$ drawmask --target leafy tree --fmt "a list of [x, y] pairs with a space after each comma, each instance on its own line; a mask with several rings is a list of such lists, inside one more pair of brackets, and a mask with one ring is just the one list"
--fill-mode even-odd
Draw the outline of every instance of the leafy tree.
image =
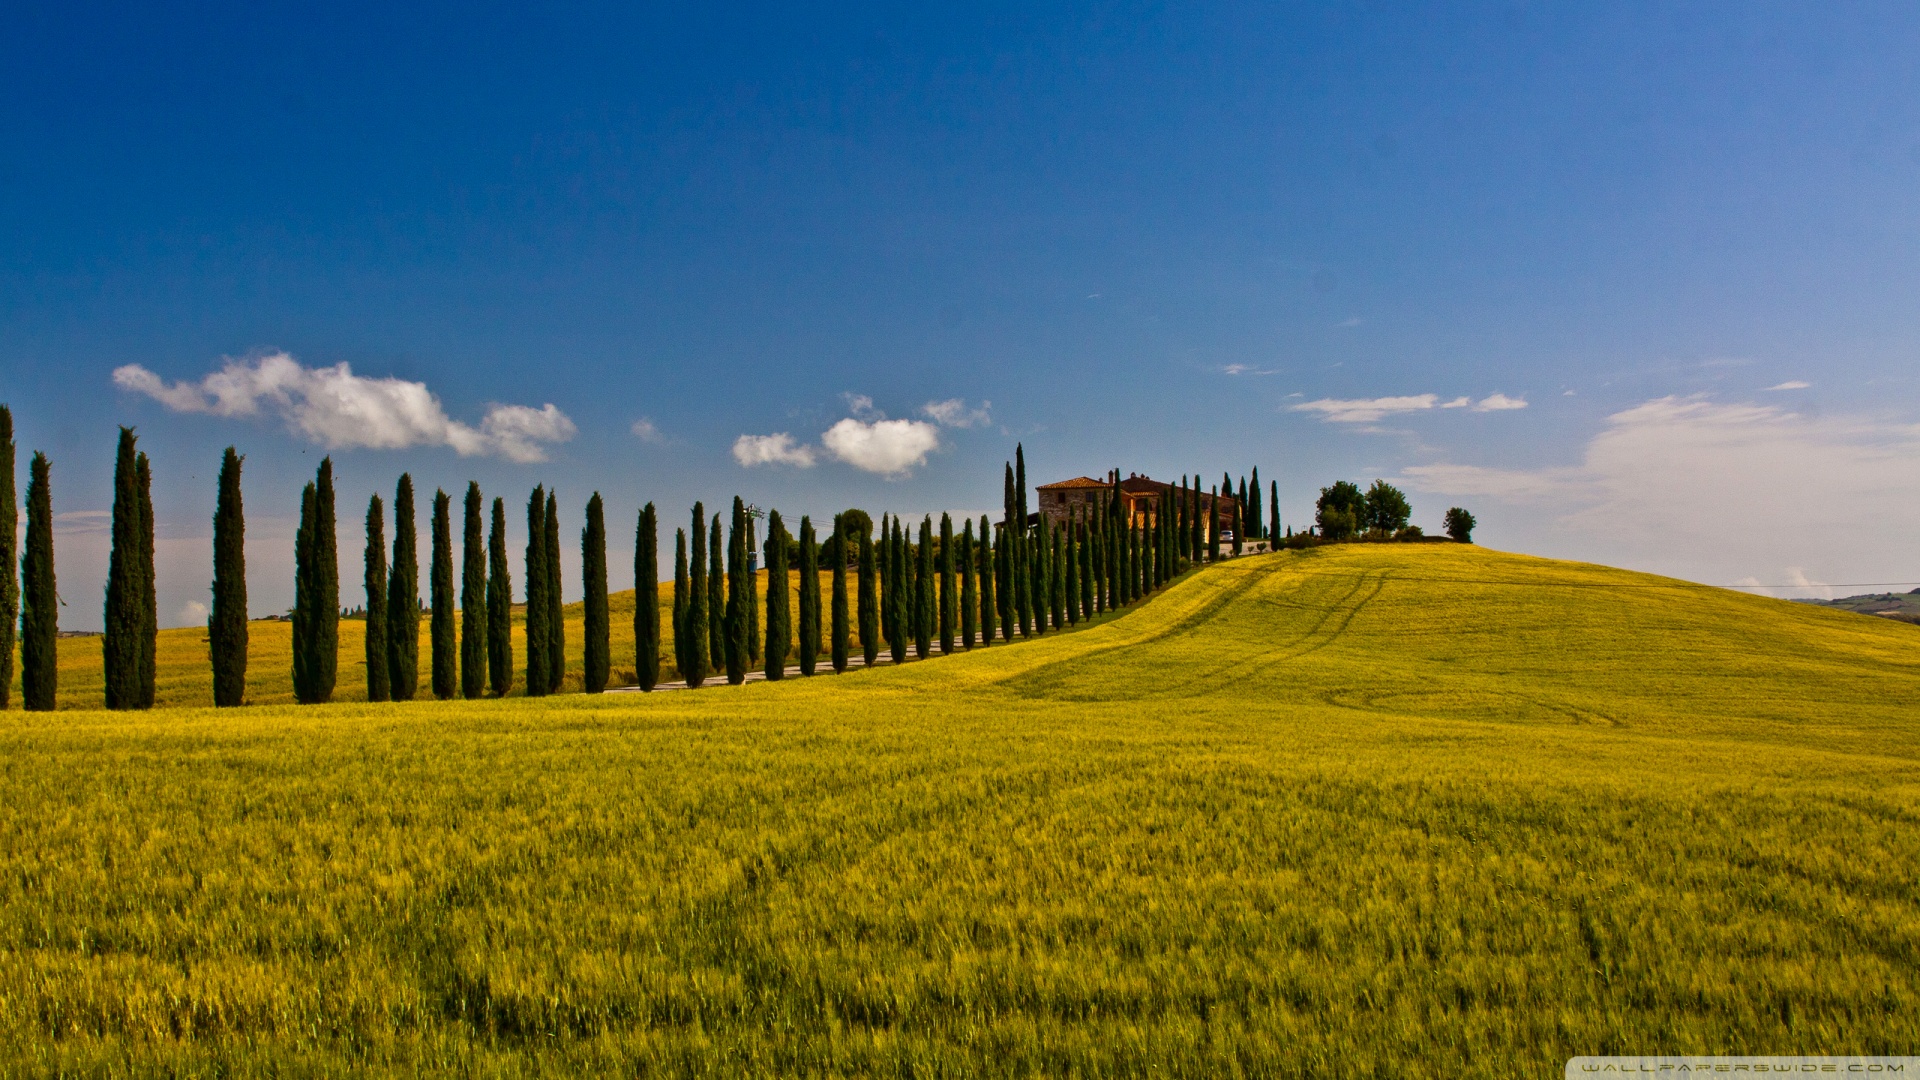
[[803, 515], [799, 534], [798, 647], [798, 664], [803, 676], [812, 676], [815, 672], [819, 653], [821, 617], [818, 552], [815, 529], [809, 515]]
[[543, 598], [547, 608], [548, 645], [546, 657], [549, 669], [548, 688], [550, 693], [562, 693], [566, 664], [565, 630], [559, 532], [556, 490], [548, 490], [545, 517], [545, 568], [549, 579]]
[[387, 640], [386, 656], [391, 701], [411, 701], [418, 691], [418, 629], [420, 611], [418, 581], [417, 536], [415, 526], [414, 490], [410, 474], [401, 474], [396, 489], [395, 502], [393, 556], [388, 570]]
[[1404, 494], [1397, 488], [1381, 480], [1376, 480], [1365, 495], [1364, 528], [1389, 535], [1405, 528], [1410, 517], [1410, 506]]
[[[634, 623], [636, 650], [636, 679], [641, 690], [650, 692], [658, 685], [660, 671], [660, 631], [657, 512], [650, 501], [640, 512], [636, 532], [635, 576], [636, 588]], [[679, 608], [679, 584], [676, 578], [676, 616]], [[684, 568], [684, 546], [682, 542], [679, 561]]]
[[462, 564], [460, 666], [462, 697], [476, 700], [485, 694], [488, 674], [488, 653], [490, 618], [486, 601], [487, 557], [484, 541], [484, 500], [478, 484], [470, 481], [463, 504], [463, 551]]
[[366, 544], [363, 555], [363, 585], [366, 594], [364, 648], [367, 671], [368, 699], [371, 703], [389, 701], [391, 694], [387, 659], [388, 637], [387, 612], [388, 577], [383, 504], [377, 493], [370, 497], [366, 518]]
[[[871, 528], [857, 531], [858, 555], [858, 627], [865, 665], [871, 668], [879, 656], [881, 615], [879, 607], [876, 555]], [[852, 521], [845, 521], [845, 525], [852, 526]]]
[[21, 561], [17, 545], [19, 522], [15, 488], [16, 452], [10, 406], [0, 404], [0, 712], [10, 704], [17, 627], [20, 614], [20, 595], [17, 574]]
[[140, 513], [136, 469], [135, 436], [132, 429], [122, 426], [120, 432], [114, 474], [114, 497], [112, 505], [112, 543], [106, 589], [105, 632], [103, 637], [105, 702], [107, 709], [131, 709], [139, 707], [139, 639], [144, 627], [143, 601], [145, 577], [152, 569], [140, 567]]
[[[768, 530], [765, 549], [767, 568], [767, 607], [765, 623], [764, 669], [767, 680], [780, 680], [784, 675], [786, 661], [793, 635], [789, 591], [791, 580], [788, 561], [788, 535], [779, 512], [773, 509], [768, 516]], [[803, 567], [812, 563], [811, 557], [803, 553]]]
[[844, 673], [848, 665], [849, 651], [849, 610], [847, 580], [847, 536], [850, 525], [847, 514], [835, 515], [833, 535], [829, 538], [831, 571], [830, 654], [831, 665], [836, 673]]
[[1352, 482], [1340, 481], [1329, 487], [1323, 488], [1316, 503], [1316, 519], [1322, 537], [1331, 541], [1346, 540], [1364, 525], [1366, 513], [1366, 496]]
[[58, 674], [57, 659], [57, 615], [58, 599], [54, 560], [50, 490], [50, 464], [43, 453], [35, 452], [31, 460], [27, 497], [27, 523], [21, 577], [21, 683], [24, 708], [29, 711], [53, 711], [56, 706]]
[[681, 674], [689, 688], [698, 688], [703, 685], [710, 667], [710, 618], [711, 588], [708, 571], [708, 550], [704, 540], [707, 528], [703, 504], [697, 501], [693, 507], [690, 539], [691, 557], [685, 618], [684, 633], [677, 636], [685, 642]]
[[[208, 629], [216, 707], [232, 707], [244, 704], [247, 663], [248, 631], [244, 544], [244, 514], [241, 485], [242, 457], [230, 446], [223, 455], [213, 527], [214, 573]], [[10, 514], [0, 513], [0, 529], [11, 529]], [[11, 469], [2, 482], [11, 488]], [[4, 707], [4, 694], [0, 694], [0, 707]]]
[[1463, 508], [1453, 507], [1446, 512], [1443, 521], [1444, 528], [1450, 538], [1459, 543], [1472, 543], [1472, 532], [1478, 523], [1475, 517]]
[[548, 608], [545, 597], [550, 579], [546, 566], [546, 493], [543, 485], [537, 485], [530, 497], [527, 513], [528, 540], [525, 552], [526, 593], [525, 616], [525, 632], [527, 651], [526, 695], [530, 697], [545, 696], [551, 692], [549, 654], [550, 634], [547, 626]]
[[511, 615], [512, 597], [509, 556], [507, 548], [504, 500], [497, 497], [492, 503], [488, 547], [488, 574], [486, 600], [489, 626], [487, 635], [489, 684], [492, 694], [503, 698], [510, 691], [512, 680]]
[[432, 693], [437, 700], [449, 700], [458, 694], [458, 660], [450, 528], [450, 497], [442, 490], [436, 490], [432, 509], [429, 594], [431, 606], [429, 634], [431, 654], [430, 665]]
[[582, 534], [583, 610], [583, 688], [586, 693], [603, 693], [610, 679], [610, 622], [606, 557], [606, 539], [603, 502], [597, 491], [589, 499], [586, 510], [586, 525]]

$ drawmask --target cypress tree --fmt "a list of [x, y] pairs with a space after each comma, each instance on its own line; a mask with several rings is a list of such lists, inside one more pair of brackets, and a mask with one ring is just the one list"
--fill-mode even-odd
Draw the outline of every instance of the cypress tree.
[[970, 518], [964, 521], [956, 555], [960, 577], [959, 612], [961, 646], [969, 651], [973, 648], [976, 641], [978, 625], [978, 593], [972, 522]]
[[301, 513], [295, 540], [295, 597], [291, 616], [292, 682], [297, 703], [308, 704], [314, 703], [313, 601], [316, 553], [315, 544], [316, 488], [310, 481], [302, 490]]
[[1190, 560], [1195, 566], [1205, 562], [1204, 523], [1201, 514], [1201, 503], [1202, 495], [1196, 473], [1190, 491], [1190, 503], [1188, 519], [1190, 527]]
[[1051, 542], [1049, 560], [1050, 574], [1051, 610], [1055, 628], [1064, 627], [1073, 621], [1068, 614], [1068, 583], [1070, 572], [1068, 557], [1066, 529], [1050, 526]]
[[386, 655], [390, 698], [397, 702], [412, 701], [418, 691], [418, 643], [420, 610], [418, 581], [417, 536], [413, 484], [410, 474], [404, 472], [396, 485], [393, 552], [388, 571], [387, 634]]
[[727, 610], [725, 552], [721, 525], [717, 512], [709, 522], [707, 593], [707, 631], [709, 670], [719, 672], [726, 670], [726, 614]]
[[527, 659], [526, 694], [529, 698], [550, 694], [550, 666], [546, 657], [550, 638], [547, 626], [547, 607], [544, 597], [549, 579], [546, 569], [545, 520], [546, 494], [543, 485], [538, 485], [531, 494], [527, 512], [528, 539], [524, 559], [526, 580], [525, 629]]
[[1065, 619], [1068, 625], [1077, 625], [1084, 617], [1079, 607], [1079, 584], [1077, 538], [1073, 522], [1070, 518], [1062, 530], [1061, 551], [1061, 588]]
[[463, 504], [463, 551], [461, 568], [460, 679], [462, 697], [476, 700], [485, 694], [488, 671], [488, 635], [490, 616], [486, 601], [486, 552], [484, 544], [484, 499], [477, 483], [470, 481]]
[[[248, 637], [244, 544], [244, 515], [241, 486], [242, 459], [231, 446], [223, 454], [213, 526], [214, 574], [208, 627], [215, 707], [232, 707], [244, 704]], [[0, 528], [11, 528], [10, 515], [0, 511]], [[11, 487], [11, 470], [2, 482]], [[0, 707], [4, 707], [4, 693], [0, 693]]]
[[24, 708], [29, 711], [53, 711], [57, 703], [57, 589], [54, 561], [50, 491], [50, 464], [44, 455], [36, 451], [30, 463], [30, 475], [27, 491], [27, 524], [21, 576], [21, 681]]
[[[600, 496], [596, 491], [589, 499], [586, 510], [586, 526], [582, 533], [583, 613], [583, 688], [586, 693], [603, 693], [610, 679], [610, 624], [604, 507]], [[636, 583], [636, 612], [638, 608], [638, 596]]]
[[956, 623], [955, 537], [950, 514], [943, 512], [940, 529], [938, 620], [942, 655], [948, 655], [954, 652]]
[[1212, 490], [1208, 508], [1207, 531], [1205, 546], [1207, 562], [1215, 562], [1220, 558], [1219, 549], [1220, 518], [1219, 507], [1219, 491], [1217, 487]]
[[431, 605], [430, 626], [431, 663], [430, 667], [432, 694], [439, 700], [450, 700], [459, 692], [457, 631], [450, 531], [450, 497], [442, 490], [437, 489], [433, 503], [429, 587]]
[[[636, 648], [636, 680], [641, 690], [650, 692], [658, 685], [660, 671], [660, 625], [657, 538], [657, 511], [650, 501], [640, 512], [637, 526], [635, 556], [635, 605], [634, 624]], [[681, 601], [679, 583], [676, 576], [675, 591], [675, 616], [679, 614]], [[684, 543], [681, 544], [679, 571], [684, 570]]]
[[932, 523], [929, 515], [924, 516], [919, 535], [919, 547], [916, 569], [914, 596], [916, 609], [915, 644], [916, 657], [923, 659], [930, 655], [938, 601], [935, 596], [936, 580]]
[[1034, 550], [1027, 522], [1026, 492], [1023, 445], [1016, 444], [1014, 524], [1010, 534], [1011, 544], [1010, 570], [1012, 575], [1015, 613], [1023, 638], [1033, 636], [1036, 606], [1033, 573]]
[[1085, 522], [1076, 522], [1075, 530], [1078, 551], [1079, 603], [1082, 619], [1091, 619], [1097, 612], [1095, 597], [1091, 538]]
[[744, 681], [749, 659], [746, 599], [752, 588], [747, 569], [746, 519], [742, 501], [737, 495], [734, 500], [727, 558], [727, 596], [725, 612], [725, 660], [728, 683], [738, 685]]
[[1232, 550], [1235, 556], [1241, 555], [1243, 551], [1246, 510], [1248, 497], [1247, 481], [1243, 476], [1239, 482], [1239, 495], [1233, 509], [1232, 522], [1233, 541]]
[[136, 486], [139, 512], [138, 533], [140, 543], [138, 561], [142, 579], [140, 594], [141, 630], [137, 640], [137, 707], [148, 710], [154, 706], [156, 691], [157, 615], [157, 584], [154, 566], [154, 515], [151, 496], [151, 477], [149, 456], [142, 452], [136, 458]]
[[1133, 562], [1135, 569], [1133, 580], [1133, 593], [1136, 600], [1145, 596], [1152, 589], [1148, 568], [1150, 534], [1142, 523], [1130, 530], [1133, 538], [1134, 552]]
[[906, 661], [908, 621], [911, 617], [908, 608], [906, 593], [908, 571], [907, 562], [907, 546], [901, 521], [896, 516], [892, 522], [888, 548], [887, 606], [891, 616], [891, 628], [888, 636], [891, 659], [896, 666]]
[[1250, 501], [1247, 505], [1247, 518], [1252, 534], [1251, 538], [1256, 540], [1265, 538], [1263, 529], [1262, 496], [1258, 467], [1252, 469], [1249, 491]]
[[1005, 469], [1005, 487], [1003, 520], [995, 548], [997, 556], [994, 567], [998, 600], [997, 613], [999, 623], [1006, 640], [1011, 641], [1018, 626], [1014, 572], [1013, 551], [1017, 541], [1014, 522], [1016, 507], [1013, 492], [1012, 470], [1010, 462]]
[[791, 613], [789, 590], [791, 583], [787, 554], [788, 536], [778, 510], [771, 510], [768, 516], [768, 530], [764, 547], [767, 573], [767, 606], [765, 624], [764, 669], [767, 680], [779, 680], [783, 677], [792, 636]]
[[834, 532], [830, 539], [831, 579], [830, 606], [830, 661], [836, 674], [844, 673], [848, 665], [849, 653], [849, 610], [846, 568], [848, 554], [845, 531], [849, 526], [844, 516], [837, 514], [834, 521]]
[[335, 494], [331, 458], [322, 459], [317, 480], [314, 548], [316, 559], [316, 591], [314, 599], [314, 664], [316, 700], [321, 703], [329, 701], [336, 685], [338, 657], [338, 625], [340, 616]]
[[1276, 544], [1281, 537], [1281, 527], [1279, 505], [1277, 494], [1277, 481], [1269, 481], [1268, 511], [1269, 515], [1268, 536], [1270, 546]]
[[870, 529], [861, 529], [858, 540], [858, 625], [864, 664], [870, 668], [877, 662], [880, 645], [880, 615], [877, 591], [876, 554]]
[[363, 583], [366, 597], [364, 647], [368, 702], [384, 702], [390, 700], [391, 693], [387, 659], [388, 637], [387, 603], [388, 579], [383, 502], [375, 493], [370, 499], [365, 522], [366, 543], [363, 555]]
[[0, 712], [9, 707], [14, 670], [14, 652], [20, 613], [20, 598], [17, 574], [21, 562], [17, 546], [19, 520], [16, 502], [15, 449], [11, 411], [8, 405], [0, 405]]
[[[746, 558], [743, 564], [743, 605], [749, 666], [762, 660], [763, 654], [760, 624], [760, 602], [757, 595], [757, 573], [754, 563], [757, 533], [756, 519], [750, 514], [743, 514], [743, 525], [746, 535]], [[766, 563], [770, 568], [772, 556], [769, 549], [761, 547], [766, 556]], [[767, 540], [772, 541], [771, 526]], [[771, 590], [767, 598], [771, 602]]]
[[139, 638], [145, 625], [141, 607], [143, 594], [142, 575], [139, 563], [139, 498], [137, 489], [135, 436], [131, 428], [121, 426], [114, 472], [114, 497], [112, 505], [112, 541], [104, 611], [105, 631], [103, 638], [105, 701], [107, 709], [130, 709], [139, 707]]
[[693, 595], [691, 584], [687, 578], [687, 530], [677, 527], [674, 531], [674, 674], [684, 679], [693, 663], [687, 656], [687, 608]]
[[980, 643], [984, 647], [993, 644], [998, 632], [1000, 603], [997, 587], [998, 554], [993, 540], [991, 523], [984, 513], [980, 519], [974, 559], [976, 574], [978, 578], [979, 603]]
[[883, 512], [880, 528], [880, 537], [876, 551], [876, 558], [881, 601], [879, 607], [879, 626], [882, 637], [890, 642], [894, 632], [894, 626], [893, 539], [892, 518]]
[[684, 631], [684, 663], [680, 671], [689, 689], [703, 686], [709, 669], [710, 649], [709, 615], [710, 591], [707, 568], [706, 527], [703, 504], [696, 501], [692, 513], [691, 538], [691, 559]]
[[488, 621], [487, 644], [489, 684], [492, 694], [504, 698], [511, 688], [513, 664], [511, 629], [512, 592], [509, 557], [507, 548], [504, 500], [497, 496], [492, 503], [488, 547], [488, 576], [486, 594]]
[[1041, 515], [1033, 533], [1028, 558], [1028, 585], [1032, 608], [1032, 631], [1035, 636], [1044, 635], [1048, 627], [1049, 575], [1049, 559], [1048, 526], [1045, 516]]
[[565, 624], [556, 490], [549, 490], [545, 516], [545, 566], [548, 576], [548, 583], [544, 598], [547, 608], [548, 644], [546, 658], [549, 666], [548, 693], [562, 693], [566, 666]]
[[800, 668], [802, 676], [812, 676], [815, 672], [819, 650], [821, 616], [818, 557], [818, 547], [815, 530], [809, 516], [803, 515], [799, 538], [799, 552], [800, 558], [798, 604], [799, 624], [797, 636]]

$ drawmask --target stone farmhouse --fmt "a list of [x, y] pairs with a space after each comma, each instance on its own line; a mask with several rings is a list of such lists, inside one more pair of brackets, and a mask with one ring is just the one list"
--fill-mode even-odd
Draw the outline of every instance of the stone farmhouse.
[[[1037, 486], [1038, 514], [1045, 515], [1050, 525], [1059, 526], [1073, 519], [1088, 520], [1103, 509], [1112, 497], [1114, 482], [1083, 476], [1073, 479]], [[1178, 492], [1178, 485], [1155, 480], [1138, 474], [1132, 474], [1118, 483], [1128, 524], [1150, 527], [1155, 524], [1162, 496], [1169, 491]], [[1219, 495], [1222, 540], [1230, 533], [1238, 500], [1231, 495]], [[1200, 494], [1200, 512], [1204, 531], [1215, 495], [1203, 490]]]

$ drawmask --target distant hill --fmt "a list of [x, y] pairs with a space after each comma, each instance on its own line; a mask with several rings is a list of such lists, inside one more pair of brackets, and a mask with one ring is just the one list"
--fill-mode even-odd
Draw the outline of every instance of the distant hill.
[[1920, 588], [1906, 593], [1884, 593], [1866, 594], [1831, 600], [1808, 599], [1797, 602], [1833, 608], [1920, 625]]

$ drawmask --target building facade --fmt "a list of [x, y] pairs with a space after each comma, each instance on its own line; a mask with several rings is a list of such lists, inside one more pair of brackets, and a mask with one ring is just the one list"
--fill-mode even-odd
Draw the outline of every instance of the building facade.
[[[1073, 520], [1088, 520], [1104, 512], [1114, 495], [1114, 481], [1081, 476], [1073, 479], [1042, 485], [1036, 488], [1038, 514], [1045, 516], [1050, 526], [1059, 526]], [[1180, 494], [1180, 486], [1133, 474], [1118, 482], [1123, 511], [1130, 526], [1152, 527], [1156, 523], [1162, 499], [1168, 492]], [[1230, 538], [1238, 502], [1232, 495], [1218, 495], [1221, 541]], [[1217, 497], [1204, 489], [1199, 496], [1202, 531], [1206, 532], [1210, 518], [1209, 511]]]

